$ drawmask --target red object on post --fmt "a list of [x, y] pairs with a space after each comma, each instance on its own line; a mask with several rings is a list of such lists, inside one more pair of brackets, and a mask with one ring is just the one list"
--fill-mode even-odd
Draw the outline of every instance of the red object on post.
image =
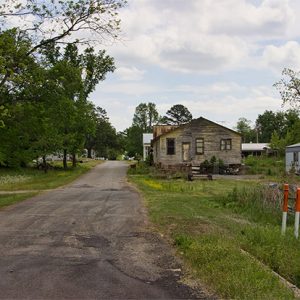
[[282, 207], [283, 211], [284, 212], [288, 212], [288, 198], [289, 190], [289, 186], [288, 184], [284, 184], [284, 194], [283, 209]]
[[297, 194], [296, 199], [295, 210], [296, 212], [300, 212], [300, 188], [297, 188]]

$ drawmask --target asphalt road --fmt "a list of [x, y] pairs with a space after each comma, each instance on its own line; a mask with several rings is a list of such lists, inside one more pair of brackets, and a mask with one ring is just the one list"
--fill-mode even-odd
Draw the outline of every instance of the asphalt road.
[[147, 218], [138, 193], [126, 183], [126, 164], [121, 162], [107, 162], [96, 167], [71, 185], [45, 193], [0, 211], [0, 299], [144, 299], [207, 298], [201, 291], [195, 291], [179, 282], [181, 274], [179, 265], [167, 244], [156, 234], [147, 229]]

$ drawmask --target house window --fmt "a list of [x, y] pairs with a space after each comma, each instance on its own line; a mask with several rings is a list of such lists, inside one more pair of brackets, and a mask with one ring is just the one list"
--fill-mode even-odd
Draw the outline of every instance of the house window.
[[196, 154], [204, 154], [204, 139], [202, 138], [196, 138]]
[[293, 159], [294, 163], [298, 163], [298, 152], [293, 152]]
[[230, 139], [221, 139], [220, 148], [222, 150], [231, 150], [232, 148], [232, 140]]
[[167, 145], [167, 155], [174, 155], [175, 153], [175, 139], [173, 138], [168, 138], [166, 139]]

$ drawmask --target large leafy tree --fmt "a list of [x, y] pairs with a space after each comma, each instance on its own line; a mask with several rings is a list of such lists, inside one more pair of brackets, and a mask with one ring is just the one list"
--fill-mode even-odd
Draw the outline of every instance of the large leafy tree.
[[32, 75], [37, 74], [38, 63], [37, 65], [35, 58], [27, 55], [27, 51], [31, 48], [31, 41], [26, 35], [19, 32], [15, 28], [4, 32], [0, 32], [0, 104], [5, 104], [15, 102], [19, 100], [22, 93], [28, 85], [31, 86], [37, 82], [37, 78]]
[[[87, 48], [80, 55], [76, 44], [69, 44], [62, 50], [53, 44], [49, 44], [41, 50], [39, 61], [30, 56], [23, 66], [21, 61], [17, 72], [8, 77], [0, 92], [2, 102], [1, 109], [1, 132], [2, 140], [6, 139], [6, 145], [0, 145], [1, 161], [8, 165], [19, 165], [38, 157], [58, 151], [64, 151], [64, 166], [66, 167], [66, 157], [69, 152], [75, 159], [75, 154], [80, 152], [83, 147], [87, 134], [93, 134], [97, 128], [93, 118], [93, 106], [88, 100], [89, 95], [100, 81], [105, 79], [106, 73], [114, 70], [114, 62], [112, 58], [106, 55], [104, 51], [95, 52], [91, 47]], [[8, 40], [14, 45], [21, 44], [22, 53], [31, 46], [27, 39], [23, 37], [24, 41], [15, 42], [18, 38], [13, 30], [8, 36]], [[15, 47], [12, 51], [11, 57], [18, 56], [19, 47]], [[20, 120], [22, 115], [27, 120], [21, 120], [14, 126], [12, 122], [16, 122], [16, 118]], [[15, 142], [14, 137], [23, 137]], [[5, 77], [5, 69], [3, 69], [2, 76]], [[4, 127], [6, 121], [10, 125]], [[40, 129], [32, 132], [34, 128]], [[2, 59], [6, 53], [2, 53]], [[35, 122], [38, 117], [39, 122]], [[30, 135], [30, 139], [25, 138]], [[26, 115], [22, 112], [26, 111]]]
[[156, 108], [155, 104], [151, 102], [146, 103], [141, 103], [136, 107], [135, 112], [133, 118], [132, 125], [124, 131], [123, 135], [124, 139], [125, 148], [129, 156], [135, 156], [137, 157], [142, 156], [143, 149], [142, 140], [143, 133], [151, 133], [153, 130], [153, 125], [159, 121], [160, 117]]
[[256, 129], [258, 133], [259, 142], [270, 142], [272, 134], [275, 129], [280, 138], [284, 137], [285, 131], [285, 119], [284, 112], [275, 112], [266, 110], [263, 114], [258, 115], [258, 117], [256, 120]]
[[111, 124], [107, 115], [107, 112], [102, 107], [94, 108], [94, 116], [96, 124], [96, 129], [94, 133], [89, 133], [86, 138], [85, 146], [88, 151], [88, 157], [91, 158], [91, 152], [93, 148], [95, 150], [98, 157], [103, 157], [111, 159], [116, 159], [117, 155], [122, 153], [122, 147], [120, 147], [119, 139], [115, 129]]
[[136, 107], [133, 119], [132, 125], [141, 128], [141, 129], [144, 133], [151, 132], [152, 132], [153, 128], [153, 125], [159, 120], [159, 116], [158, 112], [154, 103], [148, 102], [150, 103], [141, 103]]
[[255, 140], [256, 134], [254, 129], [252, 129], [251, 125], [251, 121], [243, 117], [239, 118], [239, 119], [235, 128], [235, 130], [241, 134], [242, 136], [242, 141], [243, 143], [247, 143], [254, 142]]
[[180, 104], [175, 104], [177, 105], [174, 105], [167, 111], [165, 116], [163, 117], [161, 121], [166, 124], [173, 125], [178, 125], [187, 123], [191, 121], [192, 119], [192, 115], [190, 112], [184, 105]]
[[127, 152], [127, 154], [131, 157], [135, 156], [136, 157], [142, 156], [143, 151], [143, 147], [142, 136], [144, 132], [142, 128], [138, 126], [134, 125], [132, 125], [132, 126], [126, 129], [124, 133], [125, 137], [125, 148]]
[[94, 108], [87, 100], [90, 93], [94, 90], [96, 85], [101, 81], [105, 79], [106, 72], [111, 72], [115, 69], [113, 59], [105, 54], [105, 50], [95, 53], [93, 48], [89, 48], [85, 49], [83, 54], [79, 54], [78, 47], [74, 44], [67, 44], [62, 55], [57, 54], [53, 43], [48, 56], [50, 65], [52, 63], [51, 73], [54, 79], [61, 88], [61, 98], [57, 101], [61, 101], [66, 108], [62, 113], [63, 120], [60, 124], [62, 125], [61, 132], [64, 137], [63, 141], [64, 167], [66, 168], [66, 162], [67, 152], [71, 152], [73, 159], [73, 166], [76, 166], [75, 156], [83, 149], [86, 136], [95, 134], [96, 126], [94, 115]]
[[296, 110], [281, 111], [275, 112], [266, 110], [263, 114], [260, 114], [256, 120], [256, 129], [258, 132], [259, 142], [270, 142], [273, 132], [276, 131], [276, 136], [277, 134], [280, 139], [284, 138], [287, 134], [299, 120], [299, 112]]
[[[31, 58], [37, 57], [40, 50], [52, 44], [68, 43], [73, 44], [89, 44], [97, 42], [102, 42], [108, 38], [117, 38], [120, 30], [120, 20], [118, 16], [119, 9], [125, 5], [126, 0], [67, 0], [63, 1], [55, 0], [48, 1], [44, 0], [37, 1], [33, 0], [21, 1], [23, 0], [8, 0], [0, 4], [0, 23], [5, 30], [0, 30], [0, 43], [4, 50], [0, 55], [0, 72], [1, 76], [0, 81], [0, 89], [2, 89], [10, 78], [18, 75], [23, 68], [27, 65], [26, 60]], [[17, 37], [7, 43], [8, 35], [12, 33]], [[25, 42], [24, 36], [31, 42], [26, 45], [22, 45], [19, 41]], [[10, 24], [19, 24], [23, 24], [17, 28]], [[1, 40], [5, 40], [6, 44], [1, 44]]]

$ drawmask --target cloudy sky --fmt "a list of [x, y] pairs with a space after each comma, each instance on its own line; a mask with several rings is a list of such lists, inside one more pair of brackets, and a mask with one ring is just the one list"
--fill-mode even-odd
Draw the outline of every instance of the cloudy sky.
[[295, 70], [300, 70], [300, 0], [129, 0], [126, 8], [121, 10], [122, 30], [122, 39], [112, 45], [105, 46], [109, 55], [115, 58], [117, 70], [98, 86], [90, 98], [94, 103], [106, 109], [112, 123], [118, 131], [123, 130], [131, 125], [135, 107], [142, 102], [156, 102], [159, 113], [163, 115], [174, 104], [183, 104], [190, 110], [194, 118], [202, 116], [231, 128], [236, 125], [238, 118], [245, 117], [253, 121], [266, 110], [282, 110], [279, 93], [272, 85], [281, 78], [282, 69], [287, 66]]

